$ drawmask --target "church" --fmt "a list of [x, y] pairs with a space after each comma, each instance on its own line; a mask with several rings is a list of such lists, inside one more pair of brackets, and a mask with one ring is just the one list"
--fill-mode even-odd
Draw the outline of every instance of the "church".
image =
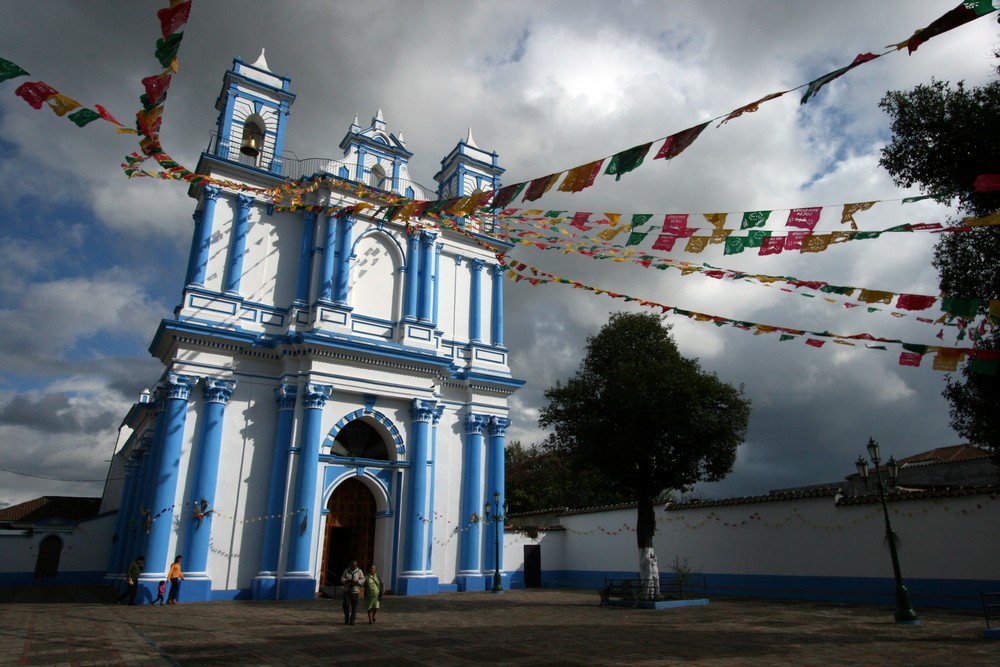
[[[180, 305], [161, 323], [148, 349], [164, 366], [163, 374], [129, 411], [111, 469], [101, 511], [117, 510], [105, 582], [118, 585], [132, 558], [146, 557], [139, 588], [152, 592], [176, 555], [183, 555], [183, 600], [246, 599], [306, 599], [337, 583], [347, 563], [375, 564], [393, 593], [410, 595], [489, 590], [502, 567], [503, 531], [491, 525], [504, 505], [504, 454], [510, 395], [525, 383], [512, 377], [503, 335], [503, 271], [490, 247], [505, 246], [485, 221], [457, 217], [448, 225], [378, 216], [390, 194], [418, 200], [447, 199], [500, 188], [498, 154], [478, 148], [470, 133], [443, 158], [433, 192], [410, 180], [405, 138], [391, 132], [380, 109], [366, 128], [355, 117], [341, 142], [341, 159], [288, 160], [285, 129], [295, 97], [288, 77], [272, 73], [262, 53], [253, 64], [237, 58], [225, 75], [217, 104], [218, 124], [196, 170], [213, 181], [192, 184], [193, 236]], [[258, 191], [312, 178], [300, 206], [283, 206]]]

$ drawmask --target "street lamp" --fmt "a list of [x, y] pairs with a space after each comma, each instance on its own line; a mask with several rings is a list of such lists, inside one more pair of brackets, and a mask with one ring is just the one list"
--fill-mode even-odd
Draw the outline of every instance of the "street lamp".
[[498, 490], [493, 493], [493, 504], [492, 509], [488, 500], [484, 505], [484, 514], [486, 522], [489, 523], [491, 515], [491, 509], [495, 530], [495, 565], [494, 580], [492, 592], [497, 593], [503, 593], [502, 581], [500, 570], [500, 528], [505, 521], [508, 510], [506, 499], [503, 505], [503, 514], [500, 513], [501, 508], [499, 503], [500, 495]]
[[[879, 444], [870, 437], [867, 447], [875, 472], [878, 490], [883, 510], [886, 530], [886, 538], [889, 544], [890, 553], [896, 585], [896, 608], [895, 617], [896, 623], [916, 625], [920, 624], [918, 616], [910, 602], [908, 592], [902, 580], [896, 545], [897, 539], [891, 524], [887, 506], [886, 489], [880, 467]], [[888, 470], [891, 484], [895, 487], [898, 476], [899, 465], [891, 455], [886, 466]], [[859, 455], [856, 465], [859, 474], [867, 487], [869, 470], [867, 462]]]

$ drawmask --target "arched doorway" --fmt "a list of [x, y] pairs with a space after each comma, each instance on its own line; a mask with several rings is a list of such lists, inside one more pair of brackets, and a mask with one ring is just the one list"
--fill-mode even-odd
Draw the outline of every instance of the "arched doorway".
[[51, 578], [55, 578], [58, 573], [58, 567], [60, 559], [62, 546], [62, 540], [58, 537], [54, 535], [49, 535], [40, 542], [34, 575], [34, 579]]
[[374, 549], [376, 502], [372, 492], [360, 481], [355, 478], [349, 478], [339, 485], [333, 492], [327, 505], [329, 511], [326, 522], [321, 586], [338, 585], [341, 572], [355, 559], [359, 562], [359, 566], [366, 570], [373, 558]]

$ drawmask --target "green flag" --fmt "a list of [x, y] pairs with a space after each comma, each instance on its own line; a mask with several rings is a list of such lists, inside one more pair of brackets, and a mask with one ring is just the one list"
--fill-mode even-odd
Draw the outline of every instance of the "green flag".
[[0, 59], [0, 82], [21, 76], [29, 75], [28, 73], [20, 67], [14, 63], [1, 58]]

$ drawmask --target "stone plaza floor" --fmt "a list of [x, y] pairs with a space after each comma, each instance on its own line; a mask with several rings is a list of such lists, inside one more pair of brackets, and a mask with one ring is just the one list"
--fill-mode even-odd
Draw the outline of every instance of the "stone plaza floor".
[[380, 664], [389, 667], [415, 665], [823, 665], [1000, 665], [1000, 641], [982, 638], [983, 616], [967, 611], [920, 609], [921, 626], [896, 625], [891, 608], [854, 605], [717, 598], [705, 606], [649, 611], [600, 605], [596, 590], [532, 589], [492, 593], [449, 593], [425, 597], [386, 597], [376, 623], [370, 626], [361, 610], [356, 626], [345, 626], [338, 599], [285, 602], [221, 602], [131, 607], [118, 605], [112, 590], [96, 587], [33, 588], [0, 589], [0, 665], [351, 665]]

